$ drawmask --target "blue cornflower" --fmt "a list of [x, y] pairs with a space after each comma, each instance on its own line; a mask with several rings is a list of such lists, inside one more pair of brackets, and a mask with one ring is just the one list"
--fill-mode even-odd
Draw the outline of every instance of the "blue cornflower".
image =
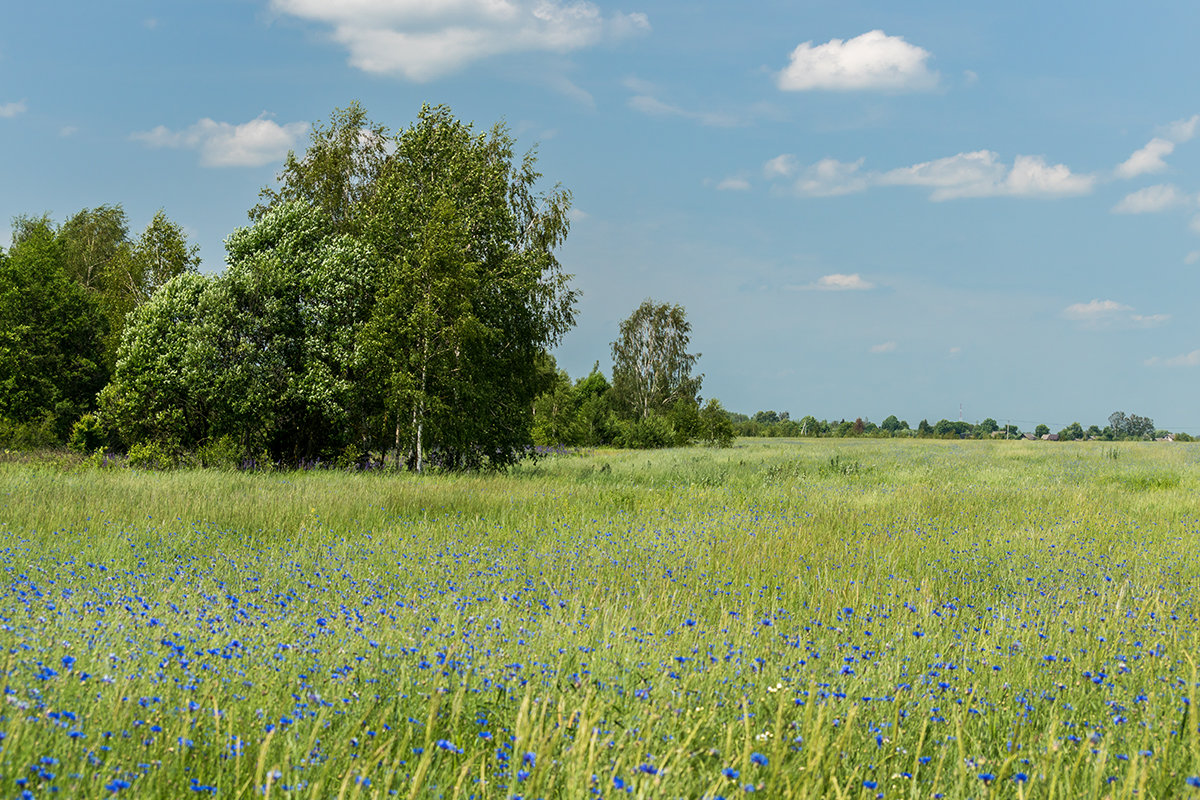
[[995, 779], [995, 774], [988, 772], [978, 773], [978, 778], [986, 783], [989, 783]]
[[526, 780], [530, 777], [531, 773], [529, 771], [522, 769], [517, 772], [517, 780], [522, 782]]
[[875, 789], [878, 785], [877, 781], [871, 780], [864, 780], [863, 783], [864, 788], [871, 789]]
[[1200, 777], [1194, 776], [1188, 776], [1185, 781], [1187, 785], [1196, 788], [1200, 788]]
[[739, 776], [739, 771], [731, 767], [727, 767], [723, 769], [721, 774], [725, 777], [729, 779], [737, 779]]
[[536, 758], [536, 754], [532, 752], [526, 752], [523, 756], [523, 763], [530, 766], [531, 768], [535, 766]]
[[760, 753], [755, 752], [750, 755], [750, 761], [754, 764], [760, 766], [764, 766], [768, 764], [768, 758]]
[[1029, 777], [1025, 772], [1019, 772], [1013, 775], [1013, 780], [1019, 783], [1027, 782]]
[[130, 782], [120, 779], [116, 779], [105, 785], [106, 790], [112, 793], [114, 793], [131, 786]]
[[461, 754], [463, 751], [447, 739], [436, 740], [436, 746], [440, 749]]

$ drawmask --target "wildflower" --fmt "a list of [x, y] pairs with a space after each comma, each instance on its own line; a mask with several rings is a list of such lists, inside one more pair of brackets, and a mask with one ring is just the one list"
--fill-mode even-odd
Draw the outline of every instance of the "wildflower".
[[754, 764], [760, 766], [765, 766], [769, 763], [767, 757], [759, 753], [755, 752], [750, 755], [750, 761]]
[[739, 771], [731, 767], [727, 767], [722, 770], [722, 775], [727, 778], [732, 780], [739, 778]]

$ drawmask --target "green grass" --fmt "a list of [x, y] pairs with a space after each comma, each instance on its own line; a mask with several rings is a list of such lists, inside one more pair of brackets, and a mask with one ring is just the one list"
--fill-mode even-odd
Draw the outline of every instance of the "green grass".
[[7, 685], [0, 720], [0, 795], [176, 797], [215, 790], [219, 797], [736, 797], [751, 788], [770, 797], [1200, 797], [1185, 779], [1200, 775], [1200, 722], [1195, 719], [1200, 445], [742, 439], [734, 449], [595, 453], [526, 463], [506, 475], [148, 472], [14, 461], [0, 464], [0, 629]]

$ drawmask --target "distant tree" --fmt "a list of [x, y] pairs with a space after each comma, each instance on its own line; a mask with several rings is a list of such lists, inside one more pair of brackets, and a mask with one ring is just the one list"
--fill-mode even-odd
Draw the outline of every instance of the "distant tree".
[[1090, 439], [1094, 438], [1098, 439], [1102, 437], [1103, 432], [1098, 426], [1093, 424], [1086, 429], [1086, 437]]
[[1000, 427], [996, 420], [992, 418], [986, 418], [976, 426], [978, 433], [983, 436], [989, 436], [994, 432], [998, 431]]
[[821, 432], [821, 426], [817, 419], [811, 415], [805, 415], [800, 421], [800, 436], [818, 436]]
[[700, 413], [700, 436], [706, 445], [724, 448], [731, 446], [734, 440], [734, 430], [732, 422], [718, 400], [714, 398], [708, 401]]
[[1081, 440], [1085, 438], [1084, 430], [1079, 422], [1074, 422], [1059, 432], [1060, 440], [1069, 441]]
[[1114, 439], [1118, 439], [1126, 437], [1128, 433], [1129, 420], [1123, 411], [1115, 411], [1108, 417], [1109, 427], [1112, 431], [1112, 435]]
[[761, 425], [775, 425], [780, 419], [779, 415], [773, 410], [768, 411], [759, 411], [755, 413], [753, 417], [754, 421]]
[[920, 437], [926, 437], [932, 435], [933, 429], [930, 425], [927, 419], [922, 419], [919, 424], [917, 430], [917, 435]]
[[891, 434], [895, 434], [902, 429], [901, 421], [894, 415], [890, 415], [881, 422], [879, 427]]
[[1035, 435], [1039, 438], [1050, 433], [1050, 430], [1048, 426], [1044, 424], [1040, 424], [1036, 426], [1034, 431]]
[[856, 436], [860, 436], [864, 433], [865, 427], [864, 421], [861, 417], [857, 417], [852, 426], [852, 433]]
[[642, 419], [664, 414], [681, 399], [697, 400], [703, 375], [693, 376], [692, 369], [700, 355], [687, 352], [692, 328], [681, 305], [657, 304], [647, 298], [621, 325], [618, 339], [612, 343], [613, 365], [613, 394], [618, 407], [631, 418]]
[[1155, 431], [1154, 423], [1152, 419], [1134, 414], [1131, 414], [1128, 419], [1126, 430], [1127, 434], [1130, 438], [1141, 439], [1152, 437]]

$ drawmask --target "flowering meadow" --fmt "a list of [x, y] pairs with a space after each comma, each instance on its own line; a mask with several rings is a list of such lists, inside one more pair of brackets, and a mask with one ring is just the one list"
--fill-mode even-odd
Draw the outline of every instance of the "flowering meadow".
[[1200, 798], [1197, 595], [1200, 588], [1200, 445], [1014, 442], [744, 440], [732, 449], [561, 454], [497, 475], [406, 475], [291, 472], [144, 471], [10, 461], [0, 465], [0, 628], [5, 673], [0, 725], [0, 797], [604, 798], [827, 798]]

